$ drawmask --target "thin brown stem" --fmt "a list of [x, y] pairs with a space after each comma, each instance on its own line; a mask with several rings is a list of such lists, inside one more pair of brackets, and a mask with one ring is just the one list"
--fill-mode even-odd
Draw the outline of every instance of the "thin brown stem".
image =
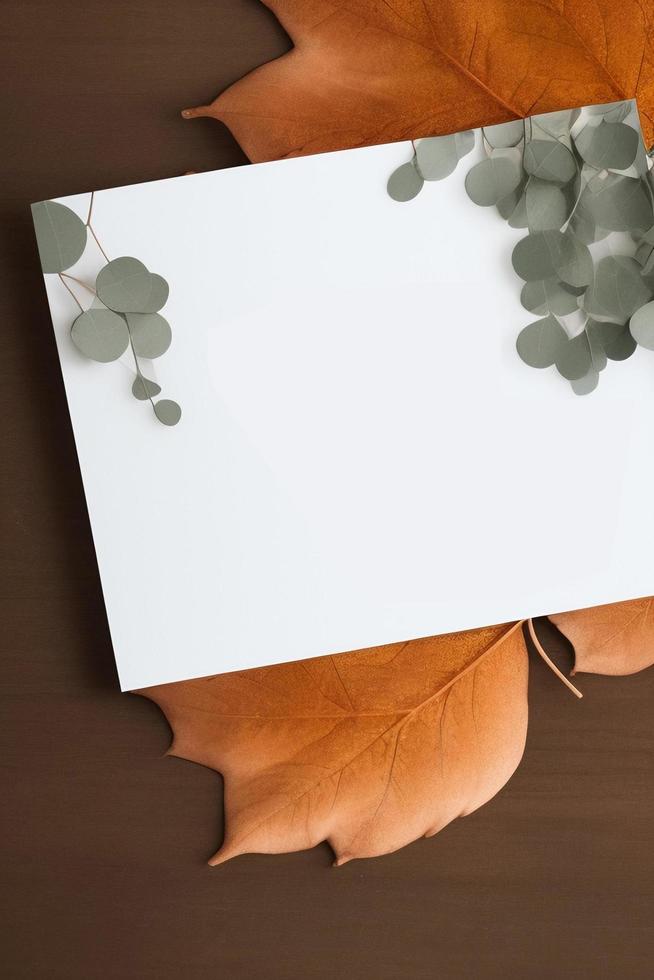
[[95, 289], [86, 283], [79, 279], [67, 273], [60, 273], [60, 277], [61, 276], [75, 282], [81, 286], [94, 295], [97, 295]]
[[107, 262], [111, 262], [107, 254], [103, 248], [91, 224], [87, 226], [97, 245]]
[[132, 354], [138, 379], [142, 385], [144, 393], [149, 400], [156, 417], [155, 405], [153, 400], [148, 391], [143, 374], [142, 374], [136, 352], [134, 348], [130, 327], [126, 317], [124, 317], [129, 337], [129, 344]]
[[92, 226], [91, 221], [95, 197], [95, 192], [91, 192], [91, 195], [86, 223], [86, 225], [106, 261], [109, 262], [110, 260], [107, 254], [104, 250]]
[[73, 291], [66, 282], [62, 273], [58, 273], [60, 280], [71, 296], [79, 308], [81, 312], [84, 312], [84, 308]]
[[553, 672], [572, 692], [578, 698], [583, 698], [583, 693], [571, 683], [553, 662], [544, 649], [537, 636], [532, 619], [527, 619], [527, 627], [532, 641], [537, 651]]

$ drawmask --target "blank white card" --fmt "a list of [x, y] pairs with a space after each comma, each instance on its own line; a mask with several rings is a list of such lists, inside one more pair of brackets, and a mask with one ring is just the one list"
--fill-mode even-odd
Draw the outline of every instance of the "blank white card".
[[[83, 359], [69, 338], [76, 305], [55, 275], [46, 279], [121, 685], [127, 689], [371, 646], [654, 593], [651, 552], [654, 520], [654, 356], [641, 349], [626, 363], [610, 365], [594, 394], [577, 398], [554, 370], [534, 371], [517, 359], [515, 337], [532, 316], [522, 309], [509, 255], [519, 236], [493, 210], [473, 206], [462, 187], [467, 162], [407, 205], [394, 202], [385, 194], [388, 175], [411, 155], [406, 143], [313, 156], [104, 191], [95, 195], [93, 225], [108, 256], [135, 255], [170, 283], [170, 297], [163, 312], [173, 327], [173, 346], [146, 370], [184, 410], [180, 424], [168, 429], [129, 393], [133, 375], [128, 358], [105, 365]], [[102, 258], [89, 249], [71, 275], [92, 283]], [[89, 194], [63, 200], [86, 219]]]

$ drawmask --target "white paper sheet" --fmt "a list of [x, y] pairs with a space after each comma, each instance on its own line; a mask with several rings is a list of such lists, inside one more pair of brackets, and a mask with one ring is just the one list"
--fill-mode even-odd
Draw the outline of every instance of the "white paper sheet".
[[[516, 334], [533, 317], [522, 308], [509, 256], [521, 233], [508, 228], [493, 209], [478, 209], [465, 195], [463, 180], [470, 156], [448, 180], [428, 184], [416, 200], [402, 205], [389, 200], [384, 187], [391, 171], [410, 156], [409, 144], [395, 144], [203, 174], [100, 192], [95, 197], [93, 224], [109, 257], [135, 255], [171, 283], [170, 298], [163, 312], [173, 327], [173, 347], [147, 371], [184, 410], [179, 426], [166, 429], [131, 394], [130, 361], [96, 365], [79, 356], [68, 335], [77, 308], [55, 275], [46, 280], [121, 684], [126, 689], [404, 640], [653, 593], [654, 465], [650, 439], [654, 412], [654, 356], [640, 350], [626, 363], [610, 365], [592, 396], [576, 398], [554, 370], [537, 372], [520, 363], [514, 349]], [[102, 261], [89, 249], [72, 274], [93, 281]], [[61, 200], [85, 218], [89, 194]]]

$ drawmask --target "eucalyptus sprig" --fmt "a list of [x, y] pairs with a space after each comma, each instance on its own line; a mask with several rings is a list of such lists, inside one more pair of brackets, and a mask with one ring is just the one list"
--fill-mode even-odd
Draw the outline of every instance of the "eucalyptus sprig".
[[[160, 313], [168, 298], [169, 288], [164, 278], [151, 272], [136, 258], [125, 256], [110, 260], [91, 223], [94, 199], [92, 193], [86, 223], [71, 209], [55, 201], [45, 201], [31, 206], [43, 273], [57, 275], [81, 310], [71, 326], [71, 338], [80, 352], [93, 361], [105, 363], [119, 359], [130, 348], [136, 372], [131, 389], [135, 399], [149, 401], [158, 420], [168, 426], [176, 425], [181, 417], [181, 408], [175, 401], [168, 399], [153, 400], [161, 391], [159, 384], [143, 375], [139, 358], [155, 359], [165, 353], [173, 339], [169, 323]], [[67, 272], [85, 253], [90, 233], [105, 261], [92, 286]], [[85, 309], [75, 292], [73, 282], [93, 296], [92, 304]]]
[[[555, 366], [577, 394], [587, 394], [595, 389], [608, 360], [625, 360], [639, 345], [654, 350], [654, 186], [649, 160], [641, 138], [635, 102], [631, 101], [535, 116], [481, 129], [485, 158], [473, 166], [464, 180], [470, 200], [483, 207], [494, 206], [511, 227], [527, 229], [528, 233], [513, 249], [512, 268], [523, 282], [521, 305], [540, 317], [522, 329], [515, 345], [524, 363], [537, 368]], [[443, 179], [474, 146], [474, 132], [424, 139], [415, 146], [412, 160], [398, 168], [388, 180], [388, 194], [395, 200], [405, 202], [417, 196], [427, 180]]]

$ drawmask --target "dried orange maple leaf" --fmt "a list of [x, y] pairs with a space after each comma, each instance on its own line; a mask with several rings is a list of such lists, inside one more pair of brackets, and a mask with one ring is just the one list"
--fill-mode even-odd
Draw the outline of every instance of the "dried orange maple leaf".
[[526, 735], [528, 659], [520, 623], [516, 623], [303, 661], [149, 688], [139, 691], [161, 706], [175, 734], [170, 753], [221, 771], [225, 780], [226, 835], [223, 846], [209, 863], [217, 864], [245, 852], [277, 853], [310, 848], [327, 839], [335, 852], [336, 863], [391, 852], [420, 837], [431, 836], [455, 818], [472, 812], [493, 797], [512, 775], [522, 757]]
[[573, 673], [585, 672], [612, 675], [628, 675], [639, 671], [654, 664], [654, 597], [640, 599], [549, 616], [551, 620], [572, 643], [575, 650], [575, 667]]
[[[432, 835], [458, 816], [466, 815], [493, 797], [512, 775], [522, 756], [526, 734], [528, 661], [521, 622], [142, 689], [139, 693], [157, 702], [170, 723], [174, 737], [169, 753], [219, 770], [225, 778], [226, 837], [211, 865], [248, 852], [277, 853], [309, 848], [326, 839], [336, 853], [336, 863], [391, 852], [420, 837]], [[654, 597], [555, 615], [550, 617], [575, 646], [578, 671], [626, 675], [654, 664]], [[541, 646], [529, 621], [535, 645]]]
[[183, 111], [186, 118], [211, 115], [227, 124], [250, 159], [258, 161], [446, 133], [580, 105], [637, 98], [647, 147], [654, 141], [654, 0], [412, 0], [265, 0], [296, 44], [288, 54], [259, 68], [231, 86], [210, 105]]

